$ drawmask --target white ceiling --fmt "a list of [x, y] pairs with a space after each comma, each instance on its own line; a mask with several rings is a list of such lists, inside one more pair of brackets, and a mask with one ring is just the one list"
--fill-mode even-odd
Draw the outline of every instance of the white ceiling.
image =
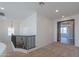
[[35, 9], [33, 7], [34, 3], [30, 3], [18, 2], [0, 2], [0, 7], [4, 7], [6, 9], [4, 10], [0, 10], [0, 12], [4, 12], [5, 14], [7, 19], [21, 19], [22, 20], [29, 16], [31, 14], [35, 12]]
[[[37, 12], [43, 16], [44, 16], [48, 17], [52, 19], [55, 19], [62, 18], [60, 17], [64, 15], [65, 17], [70, 16], [77, 14], [79, 14], [79, 2], [45, 2], [45, 5], [41, 6], [37, 3], [39, 2], [0, 2], [0, 7], [4, 7], [6, 9], [4, 10], [0, 10], [0, 12], [4, 12], [6, 16], [6, 18], [11, 19], [24, 19], [30, 15], [35, 12]], [[57, 8], [59, 11], [57, 14], [55, 11]]]
[[[52, 19], [58, 19], [62, 17], [63, 16], [67, 17], [70, 16], [77, 14], [79, 14], [79, 2], [47, 2], [49, 3], [45, 3], [45, 5], [41, 7], [40, 8], [39, 10], [40, 14], [44, 15]], [[56, 9], [60, 11], [57, 13], [56, 12], [55, 13]]]

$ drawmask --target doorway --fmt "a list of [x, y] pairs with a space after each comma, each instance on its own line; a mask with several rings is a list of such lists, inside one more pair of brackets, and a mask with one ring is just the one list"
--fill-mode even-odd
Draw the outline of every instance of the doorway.
[[61, 43], [66, 44], [74, 45], [74, 19], [70, 19], [72, 20], [59, 21], [57, 24], [57, 41]]

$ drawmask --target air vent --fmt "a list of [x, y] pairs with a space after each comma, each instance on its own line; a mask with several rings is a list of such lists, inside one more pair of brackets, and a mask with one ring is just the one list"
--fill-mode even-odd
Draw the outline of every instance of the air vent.
[[2, 12], [0, 12], [0, 16], [4, 16], [6, 15]]

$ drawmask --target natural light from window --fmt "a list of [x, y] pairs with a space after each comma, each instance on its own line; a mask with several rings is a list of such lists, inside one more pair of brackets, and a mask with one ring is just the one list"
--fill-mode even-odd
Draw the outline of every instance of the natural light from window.
[[61, 27], [61, 33], [66, 34], [67, 32], [67, 27]]
[[8, 27], [8, 36], [10, 36], [14, 34], [14, 27]]

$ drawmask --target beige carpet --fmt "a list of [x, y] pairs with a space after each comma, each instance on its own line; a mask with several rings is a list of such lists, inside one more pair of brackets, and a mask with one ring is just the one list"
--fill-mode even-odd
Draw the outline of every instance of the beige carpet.
[[55, 43], [51, 44], [42, 48], [41, 48], [29, 53], [30, 54], [27, 54], [19, 52], [15, 52], [15, 55], [12, 56], [17, 57], [78, 57], [79, 55], [79, 48], [71, 45], [67, 45], [58, 43]]

